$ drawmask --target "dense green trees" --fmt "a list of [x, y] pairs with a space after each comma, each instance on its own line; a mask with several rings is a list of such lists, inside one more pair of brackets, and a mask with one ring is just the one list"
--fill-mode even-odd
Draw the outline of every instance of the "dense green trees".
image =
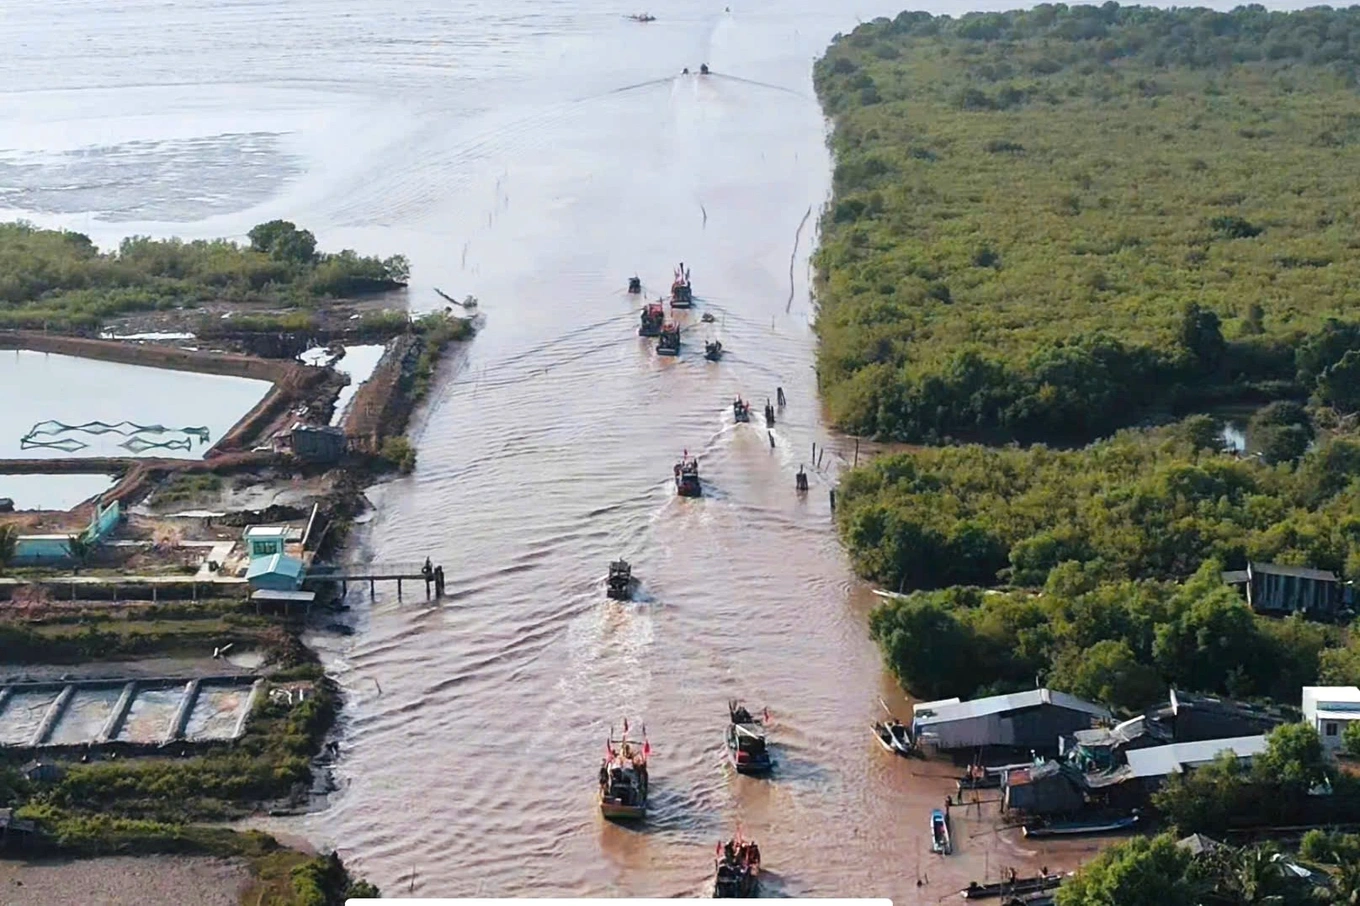
[[1353, 9], [1274, 13], [1255, 6], [1224, 13], [1200, 9], [1161, 10], [1108, 4], [945, 17], [913, 12], [868, 23], [837, 39], [815, 70], [817, 90], [836, 121], [834, 195], [824, 217], [819, 266], [820, 375], [835, 421], [854, 432], [932, 443], [946, 439], [1083, 441], [1131, 423], [1151, 407], [1181, 409], [1216, 400], [1258, 401], [1315, 393], [1327, 404], [1354, 411], [1360, 341], [1346, 293], [1360, 276], [1360, 261], [1352, 253], [1353, 148], [1360, 135], [1353, 97], [1360, 51], [1360, 13]]
[[1214, 561], [1185, 583], [1151, 581], [1103, 582], [1074, 562], [1054, 570], [1042, 594], [959, 588], [913, 594], [884, 603], [871, 614], [870, 627], [894, 673], [908, 690], [919, 698], [966, 697], [1033, 687], [1036, 681], [1132, 712], [1166, 699], [1167, 687], [1298, 702], [1301, 686], [1317, 679], [1324, 650], [1341, 643], [1343, 631], [1295, 619], [1275, 620], [1255, 616], [1232, 588], [1223, 585]]
[[[1208, 558], [1217, 557], [1229, 568], [1242, 568], [1249, 559], [1355, 571], [1360, 555], [1360, 439], [1329, 437], [1292, 467], [1216, 452], [1213, 429], [1199, 419], [1156, 431], [1126, 432], [1081, 450], [966, 446], [923, 449], [884, 457], [843, 475], [836, 516], [858, 572], [891, 588], [931, 588], [959, 584], [991, 585], [1001, 581], [1030, 586], [1043, 585], [1053, 567], [1065, 561], [1083, 561], [1097, 574], [1112, 579], [1175, 578], [1190, 575]], [[1270, 443], [1268, 459], [1289, 458], [1277, 450], [1307, 442], [1313, 431], [1304, 412], [1293, 404], [1277, 404], [1262, 411], [1248, 430]]]
[[333, 254], [317, 252], [314, 235], [286, 221], [275, 221], [252, 228], [248, 248], [223, 240], [190, 242], [133, 237], [124, 240], [115, 252], [101, 253], [84, 234], [38, 229], [25, 223], [0, 223], [0, 328], [73, 328], [97, 326], [104, 318], [131, 311], [186, 306], [212, 300], [274, 302], [289, 305], [313, 305], [324, 299], [386, 290], [402, 285], [409, 277], [409, 263], [400, 255], [384, 259], [360, 256], [348, 250]]

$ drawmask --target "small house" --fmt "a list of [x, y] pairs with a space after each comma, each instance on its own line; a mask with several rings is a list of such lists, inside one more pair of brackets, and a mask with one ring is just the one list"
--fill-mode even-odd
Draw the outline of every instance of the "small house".
[[343, 456], [346, 446], [346, 438], [342, 429], [334, 426], [299, 423], [294, 424], [286, 436], [285, 442], [288, 449], [296, 456], [305, 462], [327, 464], [337, 462]]
[[303, 560], [280, 553], [271, 556], [251, 559], [246, 578], [252, 590], [285, 591], [295, 591], [299, 589], [305, 575], [305, 568]]
[[1302, 688], [1302, 706], [1304, 721], [1316, 730], [1327, 753], [1332, 754], [1341, 748], [1344, 729], [1351, 722], [1360, 721], [1360, 688], [1353, 686], [1317, 686]]
[[962, 702], [925, 703], [914, 706], [913, 737], [929, 744], [941, 751], [987, 747], [1023, 749], [1038, 752], [1056, 752], [1060, 737], [1069, 735], [1078, 730], [1091, 728], [1097, 720], [1110, 720], [1112, 715], [1107, 709], [1061, 692], [1042, 688]]
[[272, 557], [283, 553], [290, 529], [286, 526], [253, 525], [246, 528], [244, 532], [244, 539], [251, 564], [258, 559]]
[[1239, 588], [1243, 593], [1250, 607], [1258, 613], [1284, 615], [1299, 612], [1318, 618], [1330, 616], [1343, 602], [1343, 586], [1338, 577], [1330, 571], [1303, 567], [1276, 564], [1248, 563], [1246, 570], [1223, 572], [1222, 577], [1226, 583]]
[[1071, 769], [1056, 761], [1049, 761], [1041, 765], [1014, 769], [1004, 773], [1002, 808], [1032, 815], [1047, 815], [1068, 814], [1079, 810], [1085, 805], [1085, 798], [1078, 784], [1069, 773]]

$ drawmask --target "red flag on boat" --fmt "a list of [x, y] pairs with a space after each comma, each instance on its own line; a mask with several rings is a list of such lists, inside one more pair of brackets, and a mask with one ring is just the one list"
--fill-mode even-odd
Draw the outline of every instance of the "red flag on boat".
[[718, 841], [715, 845], [715, 855], [721, 856], [723, 849], [722, 842]]
[[643, 752], [644, 756], [649, 756], [651, 750], [649, 741], [644, 740]]

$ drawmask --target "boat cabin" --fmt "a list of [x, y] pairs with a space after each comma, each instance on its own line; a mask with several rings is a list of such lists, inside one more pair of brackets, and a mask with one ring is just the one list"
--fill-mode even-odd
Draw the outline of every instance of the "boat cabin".
[[605, 817], [619, 819], [641, 818], [645, 816], [648, 791], [648, 760], [650, 749], [648, 741], [627, 738], [626, 729], [624, 736], [617, 738], [611, 735], [607, 742], [607, 754], [599, 770], [600, 809]]
[[618, 600], [627, 600], [631, 597], [633, 580], [631, 573], [631, 566], [627, 561], [617, 560], [610, 564], [607, 582], [607, 591], [608, 597]]
[[676, 356], [680, 355], [681, 339], [679, 326], [673, 323], [667, 323], [661, 328], [658, 338], [657, 351], [658, 355]]
[[639, 331], [639, 336], [650, 337], [658, 336], [661, 332], [664, 322], [664, 310], [661, 302], [647, 303], [642, 310]]
[[674, 280], [671, 289], [671, 308], [689, 308], [693, 306], [693, 294], [688, 271], [682, 263], [676, 271]]
[[689, 456], [686, 452], [679, 463], [674, 466], [674, 475], [677, 491], [680, 496], [696, 497], [701, 496], [702, 492], [698, 469], [697, 458]]
[[733, 401], [733, 411], [735, 422], [749, 422], [750, 418], [750, 404], [739, 397]]
[[772, 761], [767, 747], [763, 717], [753, 716], [747, 708], [738, 701], [732, 700], [729, 704], [730, 722], [725, 736], [731, 762], [739, 774], [762, 774], [772, 769]]
[[754, 898], [757, 894], [761, 860], [759, 849], [754, 841], [745, 841], [735, 838], [718, 845], [715, 861], [715, 877], [714, 898]]

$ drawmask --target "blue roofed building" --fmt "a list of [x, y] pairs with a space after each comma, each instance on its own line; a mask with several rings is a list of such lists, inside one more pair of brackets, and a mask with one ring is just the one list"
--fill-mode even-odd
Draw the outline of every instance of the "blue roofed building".
[[305, 564], [301, 559], [277, 552], [271, 556], [252, 558], [246, 576], [252, 590], [285, 591], [295, 591], [299, 589], [305, 576]]

